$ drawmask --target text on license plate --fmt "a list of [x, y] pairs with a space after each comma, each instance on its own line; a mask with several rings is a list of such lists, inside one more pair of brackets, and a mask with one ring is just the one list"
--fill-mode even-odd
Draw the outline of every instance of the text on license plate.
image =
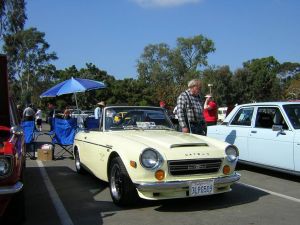
[[213, 194], [214, 188], [214, 182], [212, 181], [207, 181], [203, 182], [192, 182], [189, 187], [189, 195], [192, 196], [197, 196]]

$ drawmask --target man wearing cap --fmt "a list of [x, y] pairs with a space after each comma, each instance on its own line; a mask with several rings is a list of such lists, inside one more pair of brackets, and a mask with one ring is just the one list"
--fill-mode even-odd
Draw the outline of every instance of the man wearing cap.
[[203, 116], [203, 103], [200, 98], [199, 93], [200, 95], [201, 84], [200, 80], [196, 79], [192, 79], [194, 80], [189, 81], [187, 90], [181, 93], [177, 99], [177, 111], [178, 121], [182, 132], [187, 133], [192, 133], [202, 135], [206, 135], [206, 125]]
[[204, 105], [204, 113], [203, 111], [204, 116], [207, 126], [214, 125], [218, 124], [217, 123], [218, 117], [218, 111], [216, 102], [213, 99], [211, 95], [206, 95], [205, 97], [206, 99]]
[[94, 115], [95, 119], [99, 119], [101, 117], [102, 111], [105, 106], [105, 102], [103, 101], [100, 102], [99, 103], [98, 101], [97, 106], [94, 111]]

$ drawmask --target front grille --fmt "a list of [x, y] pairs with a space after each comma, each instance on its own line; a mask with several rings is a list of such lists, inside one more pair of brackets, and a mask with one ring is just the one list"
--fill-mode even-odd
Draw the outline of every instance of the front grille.
[[194, 160], [180, 160], [168, 161], [168, 165], [169, 173], [172, 175], [185, 175], [204, 174], [209, 173], [218, 172], [222, 163], [222, 159], [203, 159], [205, 160], [200, 159], [196, 159]]

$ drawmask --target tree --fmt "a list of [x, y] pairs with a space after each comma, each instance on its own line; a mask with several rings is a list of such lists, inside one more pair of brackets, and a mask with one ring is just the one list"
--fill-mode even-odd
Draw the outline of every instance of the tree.
[[152, 102], [157, 105], [159, 101], [165, 98], [170, 91], [170, 87], [174, 85], [174, 82], [171, 75], [170, 70], [169, 56], [171, 51], [168, 45], [163, 43], [156, 45], [150, 45], [146, 46], [140, 60], [138, 62], [138, 68], [139, 80], [144, 83], [147, 88], [151, 94]]
[[254, 77], [252, 75], [250, 70], [246, 68], [241, 68], [236, 70], [232, 78], [232, 82], [233, 92], [232, 91], [233, 97], [233, 102], [231, 103], [236, 104], [234, 103], [240, 104], [247, 103], [255, 101], [255, 99], [253, 99], [253, 92], [252, 90], [253, 82]]
[[206, 94], [210, 92], [210, 90], [208, 86], [208, 84], [212, 84], [212, 94], [215, 100], [219, 106], [225, 106], [234, 103], [233, 96], [234, 98], [233, 94], [235, 90], [233, 86], [232, 85], [232, 76], [233, 76], [228, 66], [223, 66], [221, 67], [211, 67], [203, 71], [202, 88], [202, 93]]
[[188, 81], [194, 78], [200, 78], [200, 74], [199, 67], [207, 65], [207, 55], [215, 50], [213, 42], [201, 35], [190, 38], [178, 38], [176, 47], [172, 50], [167, 44], [163, 43], [155, 45], [150, 45], [146, 46], [143, 53], [138, 61], [137, 67], [138, 73], [138, 79], [147, 84], [147, 88], [151, 90], [153, 102], [157, 105], [160, 100], [164, 100], [169, 105], [174, 105], [174, 104], [179, 93], [185, 88]]
[[293, 84], [296, 80], [296, 84], [300, 73], [300, 63], [298, 63], [284, 62], [284, 63], [280, 65], [278, 70], [277, 77], [279, 78], [281, 90], [284, 98], [293, 99], [297, 97], [298, 99], [297, 95], [293, 95], [293, 94], [298, 92], [296, 86], [296, 89], [293, 88], [294, 84]]
[[300, 99], [300, 74], [298, 74], [293, 77], [287, 82], [286, 87], [284, 90], [284, 98], [289, 99]]
[[207, 55], [210, 53], [215, 51], [215, 49], [214, 44], [212, 40], [208, 39], [201, 35], [197, 35], [197, 36], [190, 38], [182, 38], [182, 37], [177, 39], [177, 49], [179, 50], [182, 57], [188, 70], [194, 71], [198, 69], [198, 67], [203, 66], [201, 65], [207, 66]]
[[23, 30], [25, 22], [27, 18], [25, 12], [25, 0], [0, 0], [0, 42], [6, 35], [10, 35], [18, 32], [22, 30]]
[[276, 76], [280, 65], [278, 61], [274, 57], [270, 56], [265, 58], [257, 59], [253, 59], [248, 61], [243, 64], [244, 68], [249, 70], [250, 74], [253, 78], [249, 84], [251, 88], [250, 93], [252, 100], [257, 101], [264, 101], [277, 100], [281, 97], [281, 93], [280, 89], [279, 80]]
[[146, 88], [144, 83], [139, 80], [137, 80], [130, 78], [126, 78], [128, 79], [121, 80], [117, 80], [113, 83], [111, 87], [112, 89], [112, 94], [110, 98], [108, 99], [108, 103], [111, 103], [125, 105], [149, 105], [153, 104], [150, 93], [148, 93], [149, 89]]
[[49, 64], [50, 60], [56, 60], [57, 58], [56, 53], [52, 52], [50, 53], [46, 53], [50, 46], [45, 40], [45, 34], [39, 31], [35, 28], [28, 28], [30, 29], [19, 31], [15, 34], [7, 35], [4, 38], [5, 44], [3, 48], [5, 53], [8, 55], [9, 61], [8, 68], [9, 66], [9, 75], [11, 79], [15, 79], [19, 85], [21, 92], [21, 96], [26, 97], [26, 98], [22, 100], [29, 101], [28, 97], [28, 93], [35, 93], [35, 88], [39, 79], [39, 71], [46, 71], [45, 69]]

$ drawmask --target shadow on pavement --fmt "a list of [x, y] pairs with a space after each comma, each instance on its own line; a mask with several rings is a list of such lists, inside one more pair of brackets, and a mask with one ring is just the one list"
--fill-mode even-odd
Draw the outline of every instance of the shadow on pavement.
[[[49, 177], [57, 192], [63, 204], [74, 224], [103, 224], [103, 218], [113, 216], [119, 211], [129, 210], [142, 208], [153, 207], [155, 211], [164, 212], [191, 212], [196, 211], [220, 209], [254, 202], [263, 196], [268, 195], [267, 193], [238, 184], [234, 184], [231, 192], [218, 195], [208, 196], [193, 198], [156, 201], [151, 201], [141, 200], [135, 207], [121, 208], [117, 206], [112, 202], [108, 189], [107, 183], [100, 180], [89, 174], [82, 175], [78, 174], [68, 166], [47, 166], [45, 168]], [[47, 224], [60, 224], [60, 222], [41, 176], [39, 167], [29, 167], [26, 171], [27, 175], [26, 194], [27, 221], [24, 225]]]
[[238, 163], [237, 166], [236, 170], [245, 170], [253, 172], [270, 176], [285, 180], [293, 181], [296, 182], [300, 182], [300, 176], [298, 176], [277, 171], [263, 168], [255, 166]]
[[[101, 181], [95, 177], [89, 174], [83, 175], [78, 174], [68, 167], [45, 167], [48, 175], [57, 193], [63, 204], [74, 224], [103, 224], [101, 213], [108, 211], [119, 211], [120, 209], [111, 202], [113, 201], [103, 201], [95, 200], [95, 196], [107, 188], [107, 184]], [[27, 178], [26, 199], [27, 219], [25, 225], [33, 225], [37, 224], [41, 225], [48, 224], [60, 224], [58, 217], [41, 176], [39, 167], [29, 167], [26, 171], [28, 179]]]
[[250, 203], [256, 201], [263, 196], [268, 195], [268, 193], [241, 185], [239, 184], [232, 185], [232, 191], [225, 193], [216, 195], [206, 196], [191, 198], [172, 200], [168, 200], [162, 203], [156, 210], [163, 212], [189, 212], [206, 210], [210, 210], [221, 209]]

